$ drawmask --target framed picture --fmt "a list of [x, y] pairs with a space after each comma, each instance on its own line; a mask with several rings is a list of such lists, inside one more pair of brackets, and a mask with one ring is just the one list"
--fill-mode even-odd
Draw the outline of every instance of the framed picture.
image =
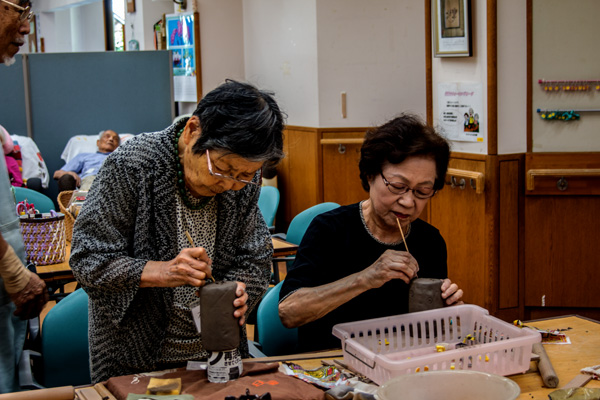
[[433, 44], [434, 57], [467, 57], [472, 56], [471, 23], [470, 19], [471, 15], [470, 0], [433, 0], [432, 10]]

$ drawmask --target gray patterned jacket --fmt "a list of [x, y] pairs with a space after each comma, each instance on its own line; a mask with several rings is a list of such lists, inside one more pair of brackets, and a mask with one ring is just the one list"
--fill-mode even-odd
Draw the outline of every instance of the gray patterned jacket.
[[[139, 288], [140, 276], [148, 260], [163, 261], [172, 259], [177, 255], [176, 220], [174, 208], [177, 194], [176, 177], [176, 156], [173, 150], [173, 135], [187, 122], [183, 120], [161, 132], [141, 134], [127, 141], [106, 159], [92, 186], [74, 227], [70, 264], [76, 278], [89, 296], [89, 332], [92, 381], [97, 382], [116, 376], [154, 370], [173, 304], [173, 290], [169, 288]], [[272, 249], [270, 235], [257, 204], [260, 189], [251, 184], [239, 191], [227, 191], [216, 196], [218, 207], [217, 235], [212, 269], [216, 280], [243, 281], [247, 286], [249, 311], [252, 310], [268, 286]], [[240, 348], [243, 357], [248, 355], [246, 333], [244, 326]]]

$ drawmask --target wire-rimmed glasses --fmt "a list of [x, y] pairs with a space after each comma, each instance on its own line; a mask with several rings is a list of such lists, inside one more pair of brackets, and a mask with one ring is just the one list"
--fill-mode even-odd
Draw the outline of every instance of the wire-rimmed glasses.
[[30, 5], [26, 7], [22, 7], [7, 0], [0, 0], [2, 2], [8, 4], [18, 10], [19, 14], [20, 12], [19, 20], [21, 23], [32, 18], [33, 14], [33, 11], [31, 11], [31, 7]]
[[209, 151], [207, 148], [206, 153], [208, 166], [208, 170], [210, 174], [210, 175], [215, 176], [221, 178], [227, 179], [242, 183], [246, 185], [248, 184], [257, 186], [261, 187], [262, 175], [262, 169], [261, 167], [260, 173], [260, 177], [259, 182], [254, 182], [247, 180], [236, 178], [232, 176], [228, 175], [226, 175], [216, 172], [213, 171], [212, 166], [211, 160], [210, 158]]
[[382, 173], [380, 173], [384, 183], [390, 192], [394, 194], [401, 195], [405, 194], [409, 191], [412, 191], [415, 197], [421, 199], [427, 199], [433, 197], [437, 191], [432, 187], [421, 187], [411, 188], [407, 185], [401, 182], [391, 182], [386, 179]]

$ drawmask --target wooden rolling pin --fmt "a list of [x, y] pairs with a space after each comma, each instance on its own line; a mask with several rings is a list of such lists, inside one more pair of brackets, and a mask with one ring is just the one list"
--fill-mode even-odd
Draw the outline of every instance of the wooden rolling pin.
[[64, 386], [62, 387], [26, 391], [4, 394], [0, 394], [0, 400], [48, 400], [73, 400], [75, 395], [74, 386]]
[[535, 343], [533, 346], [532, 351], [540, 357], [538, 363], [538, 368], [543, 381], [545, 386], [549, 388], [555, 388], [559, 385], [559, 380], [557, 375], [543, 346], [541, 343]]

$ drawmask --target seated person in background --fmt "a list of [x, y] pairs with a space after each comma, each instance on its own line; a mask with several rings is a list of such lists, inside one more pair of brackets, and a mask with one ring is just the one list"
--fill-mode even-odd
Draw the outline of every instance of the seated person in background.
[[[280, 291], [279, 316], [287, 328], [299, 327], [299, 344], [301, 352], [340, 347], [340, 342], [332, 333], [333, 326], [341, 323], [408, 313], [408, 297], [409, 283], [416, 277], [444, 279], [441, 291], [447, 305], [459, 303], [464, 292], [447, 278], [447, 256], [445, 242], [437, 229], [418, 218], [432, 196], [443, 188], [450, 155], [449, 142], [413, 115], [403, 115], [367, 133], [361, 151], [359, 166], [362, 186], [369, 194], [369, 198], [359, 203], [340, 207], [315, 217], [302, 240], [294, 263], [287, 275]], [[405, 246], [398, 224], [402, 226], [406, 242]]]
[[79, 187], [82, 190], [89, 190], [92, 182], [105, 159], [111, 153], [120, 145], [120, 137], [114, 130], [106, 130], [101, 133], [97, 142], [98, 150], [96, 153], [83, 153], [79, 154], [61, 168], [54, 173], [54, 179], [58, 181], [59, 191], [74, 190]]

